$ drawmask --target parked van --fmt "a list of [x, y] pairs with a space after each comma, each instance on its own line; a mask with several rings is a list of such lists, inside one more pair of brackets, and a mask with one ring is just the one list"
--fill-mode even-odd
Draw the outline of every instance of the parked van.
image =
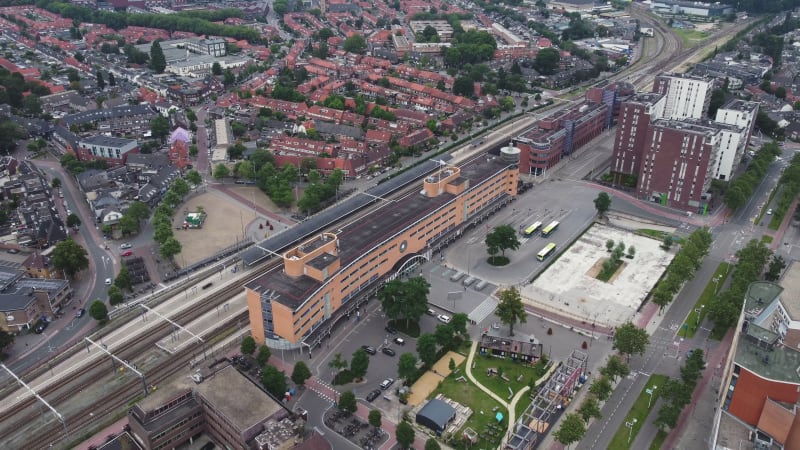
[[472, 285], [476, 280], [475, 278], [470, 276], [465, 279], [464, 278], [463, 284], [465, 287], [468, 286]]

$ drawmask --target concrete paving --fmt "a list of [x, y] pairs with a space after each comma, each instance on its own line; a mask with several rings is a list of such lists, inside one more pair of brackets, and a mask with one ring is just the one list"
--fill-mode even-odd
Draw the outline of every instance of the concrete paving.
[[[661, 250], [659, 241], [616, 228], [595, 224], [573, 244], [531, 284], [524, 286], [521, 291], [524, 302], [534, 306], [548, 308], [558, 313], [607, 327], [613, 327], [632, 319], [649, 292], [661, 276], [673, 258], [675, 253]], [[605, 242], [610, 239], [617, 243], [622, 242], [627, 246], [636, 248], [634, 259], [623, 258], [623, 265], [609, 282], [603, 282], [595, 277], [600, 265], [609, 256]]]
[[156, 346], [171, 354], [175, 354], [188, 345], [197, 341], [198, 337], [202, 339], [218, 328], [221, 323], [225, 323], [231, 318], [236, 316], [247, 310], [246, 294], [242, 293], [233, 298], [225, 304], [207, 312], [197, 319], [181, 328], [175, 328], [171, 334], [158, 342]]

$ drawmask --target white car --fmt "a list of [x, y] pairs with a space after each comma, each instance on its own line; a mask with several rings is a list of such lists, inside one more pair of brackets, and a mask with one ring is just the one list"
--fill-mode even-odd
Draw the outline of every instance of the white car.
[[766, 213], [767, 215], [771, 215], [773, 214], [773, 210], [771, 208], [769, 209], [768, 209]]
[[120, 249], [128, 249], [132, 248], [132, 245], [129, 243], [124, 243], [120, 245]]
[[112, 279], [110, 278], [106, 278], [105, 280], [105, 284], [107, 285], [111, 285], [112, 283]]
[[441, 314], [437, 316], [437, 319], [441, 322], [445, 324], [449, 324], [452, 319], [450, 316], [442, 314]]

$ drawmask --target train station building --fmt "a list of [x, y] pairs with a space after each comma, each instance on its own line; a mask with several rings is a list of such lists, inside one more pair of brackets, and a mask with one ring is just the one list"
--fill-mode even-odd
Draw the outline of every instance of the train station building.
[[360, 218], [336, 229], [318, 232], [280, 254], [283, 264], [245, 285], [252, 335], [258, 343], [284, 348], [317, 345], [328, 336], [336, 322], [345, 315], [353, 312], [384, 283], [403, 273], [410, 273], [420, 264], [460, 235], [465, 228], [477, 224], [514, 199], [517, 195], [519, 150], [511, 147], [503, 149], [499, 155], [483, 154], [459, 166], [442, 164], [435, 170], [424, 175], [421, 186], [397, 198], [374, 198], [381, 205]]

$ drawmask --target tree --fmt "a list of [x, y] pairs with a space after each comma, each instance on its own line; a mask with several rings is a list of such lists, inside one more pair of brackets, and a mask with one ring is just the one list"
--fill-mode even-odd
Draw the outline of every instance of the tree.
[[217, 62], [215, 61], [212, 66], [212, 74], [216, 76], [219, 76], [223, 74], [223, 71], [221, 65]]
[[349, 390], [342, 393], [339, 398], [338, 407], [341, 410], [351, 414], [357, 412], [357, 405], [356, 398], [354, 394], [351, 390]]
[[142, 221], [147, 220], [150, 216], [150, 210], [148, 206], [144, 202], [138, 201], [133, 201], [129, 206], [125, 214], [132, 217], [138, 221]]
[[631, 355], [636, 354], [643, 354], [649, 343], [649, 336], [645, 330], [628, 321], [617, 328], [614, 334], [613, 344], [613, 348], [628, 356], [628, 361]]
[[463, 313], [457, 313], [453, 315], [450, 325], [455, 333], [462, 334], [467, 334], [467, 324], [469, 319], [467, 314]]
[[61, 178], [54, 177], [51, 182], [51, 186], [56, 189], [61, 187], [62, 183], [60, 179]]
[[424, 450], [441, 450], [441, 448], [437, 441], [433, 438], [431, 437], [426, 441]]
[[401, 421], [398, 425], [396, 429], [396, 439], [401, 448], [405, 449], [410, 448], [413, 443], [415, 439], [415, 433], [413, 427], [409, 423], [405, 421]]
[[110, 286], [108, 291], [109, 303], [112, 305], [116, 305], [120, 304], [124, 302], [124, 297], [122, 291], [115, 285]]
[[42, 112], [42, 104], [40, 99], [38, 95], [32, 94], [28, 94], [22, 101], [22, 105], [28, 115], [33, 116], [39, 116]]
[[221, 179], [226, 178], [230, 175], [230, 171], [226, 165], [222, 163], [219, 163], [218, 165], [214, 167], [213, 173], [213, 177], [216, 179]]
[[94, 300], [90, 306], [89, 311], [89, 315], [96, 320], [102, 323], [108, 321], [108, 311], [106, 306], [103, 301], [99, 300]]
[[272, 366], [267, 364], [262, 369], [262, 383], [266, 390], [274, 396], [278, 398], [283, 398], [287, 390], [287, 385], [285, 373]]
[[500, 318], [501, 322], [509, 326], [509, 335], [514, 337], [513, 328], [516, 323], [527, 323], [527, 315], [519, 292], [514, 286], [501, 292], [499, 296], [500, 301], [494, 313]]
[[303, 360], [296, 362], [294, 366], [291, 378], [294, 383], [299, 386], [304, 386], [305, 381], [310, 378], [312, 375], [308, 367]]
[[369, 357], [364, 350], [360, 348], [354, 352], [350, 363], [350, 370], [355, 378], [363, 378], [366, 374], [368, 370], [369, 364]]
[[108, 75], [108, 84], [112, 87], [116, 86], [116, 82], [114, 74], [111, 72], [109, 72]]
[[114, 280], [114, 285], [120, 289], [128, 289], [132, 291], [133, 281], [131, 276], [126, 266], [123, 265]]
[[151, 120], [150, 125], [151, 132], [153, 137], [159, 139], [163, 141], [167, 136], [169, 134], [170, 128], [169, 120], [165, 117], [159, 114], [157, 115]]
[[263, 367], [268, 361], [271, 356], [271, 352], [269, 348], [265, 345], [260, 345], [258, 351], [257, 360], [259, 367]]
[[610, 209], [611, 203], [611, 199], [609, 195], [605, 192], [600, 192], [597, 197], [594, 201], [594, 204], [599, 216], [602, 217]]
[[4, 330], [0, 329], [0, 355], [4, 354], [5, 350], [9, 347], [14, 344], [15, 337], [13, 334], [9, 333]]
[[436, 326], [434, 334], [437, 344], [442, 348], [448, 350], [452, 349], [453, 345], [454, 337], [454, 331], [452, 327], [448, 324], [440, 324]]
[[545, 48], [538, 51], [533, 64], [536, 71], [543, 75], [552, 75], [558, 67], [560, 60], [560, 55], [558, 50], [553, 48]]
[[669, 250], [673, 244], [673, 240], [671, 236], [665, 236], [662, 241], [661, 247], [665, 250]]
[[602, 415], [597, 398], [593, 396], [588, 396], [583, 403], [579, 409], [579, 413], [584, 421], [588, 423], [591, 418], [601, 419]]
[[503, 257], [506, 249], [517, 250], [521, 244], [517, 238], [517, 234], [513, 227], [509, 225], [501, 225], [496, 227], [490, 232], [487, 235], [485, 241], [487, 247], [491, 247], [499, 249], [502, 253]]
[[432, 334], [427, 333], [422, 335], [418, 339], [416, 349], [420, 359], [428, 368], [436, 362], [436, 337]]
[[418, 322], [427, 309], [427, 301], [430, 288], [430, 284], [422, 277], [415, 277], [404, 281], [397, 279], [387, 282], [378, 294], [378, 298], [386, 315], [392, 319], [405, 319], [407, 326], [411, 320]]
[[158, 40], [157, 40], [152, 43], [150, 51], [150, 68], [158, 74], [163, 73], [167, 65], [165, 56]]
[[376, 428], [380, 428], [380, 427], [382, 423], [382, 416], [380, 411], [376, 409], [374, 409], [369, 412], [368, 417], [368, 421], [370, 425]]
[[617, 355], [611, 355], [609, 359], [604, 367], [599, 370], [602, 375], [610, 377], [615, 382], [618, 377], [622, 378], [626, 376], [630, 373], [630, 369], [628, 365]]
[[657, 417], [654, 423], [659, 429], [664, 430], [668, 428], [673, 428], [677, 423], [677, 421], [682, 411], [682, 407], [678, 406], [673, 403], [665, 403], [658, 412]]
[[105, 81], [103, 77], [102, 72], [98, 70], [96, 73], [96, 81], [98, 89], [103, 90], [105, 87]]
[[366, 41], [363, 35], [359, 34], [353, 34], [344, 40], [343, 47], [346, 52], [355, 53], [363, 53], [366, 48]]
[[567, 446], [579, 441], [583, 438], [586, 432], [586, 426], [581, 416], [575, 413], [570, 413], [565, 415], [559, 428], [553, 435], [558, 442]]
[[348, 364], [346, 360], [344, 360], [341, 353], [336, 353], [333, 359], [330, 360], [328, 364], [330, 368], [336, 371], [346, 368]]
[[77, 227], [81, 225], [81, 220], [76, 214], [72, 213], [68, 215], [67, 220], [67, 225], [69, 228], [73, 228]]
[[786, 262], [782, 257], [778, 255], [774, 255], [769, 263], [767, 271], [764, 276], [767, 281], [775, 281], [779, 279], [782, 271], [786, 266]]
[[58, 243], [52, 253], [52, 263], [55, 268], [65, 273], [68, 277], [72, 278], [80, 271], [88, 268], [89, 264], [87, 256], [87, 250], [70, 238]]
[[589, 392], [595, 395], [599, 400], [604, 401], [610, 396], [612, 389], [611, 380], [606, 376], [601, 376], [593, 381], [589, 388]]
[[416, 370], [417, 358], [413, 353], [407, 352], [400, 355], [398, 362], [398, 376], [403, 379], [408, 380], [413, 377], [416, 373], [417, 369]]
[[165, 242], [160, 245], [159, 251], [162, 257], [166, 258], [170, 258], [177, 254], [181, 252], [182, 247], [181, 243], [173, 237], [169, 237]]
[[252, 355], [256, 348], [256, 343], [253, 337], [249, 336], [245, 336], [242, 340], [240, 347], [240, 350], [243, 355]]
[[197, 170], [191, 169], [193, 170], [188, 171], [186, 175], [186, 180], [194, 186], [199, 186], [202, 182], [202, 177]]

